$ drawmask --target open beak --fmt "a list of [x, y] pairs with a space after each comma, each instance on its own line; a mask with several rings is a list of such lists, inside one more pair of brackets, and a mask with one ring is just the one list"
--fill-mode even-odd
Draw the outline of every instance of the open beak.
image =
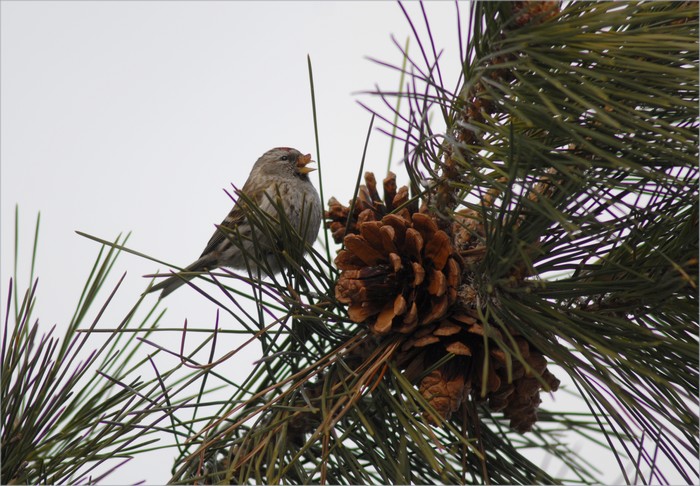
[[315, 168], [307, 167], [308, 163], [315, 163], [311, 158], [311, 154], [307, 154], [298, 158], [297, 165], [297, 171], [301, 174], [307, 174], [315, 170]]

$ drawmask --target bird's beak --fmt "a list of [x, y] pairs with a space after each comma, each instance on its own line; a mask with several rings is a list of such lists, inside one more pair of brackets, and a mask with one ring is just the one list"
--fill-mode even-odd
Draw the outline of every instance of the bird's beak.
[[315, 161], [311, 160], [311, 154], [307, 154], [298, 158], [297, 165], [297, 171], [301, 174], [307, 174], [317, 169], [306, 166], [310, 163], [315, 163]]

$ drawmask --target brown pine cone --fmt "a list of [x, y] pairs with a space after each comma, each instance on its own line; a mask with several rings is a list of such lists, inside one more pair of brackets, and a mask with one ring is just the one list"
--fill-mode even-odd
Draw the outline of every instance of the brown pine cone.
[[350, 234], [344, 237], [345, 248], [341, 250], [335, 260], [337, 266], [342, 272], [336, 285], [336, 297], [341, 303], [349, 304], [348, 313], [353, 322], [368, 324], [374, 333], [381, 335], [391, 332], [410, 333], [420, 325], [430, 324], [445, 316], [449, 308], [456, 300], [461, 270], [448, 235], [438, 228], [432, 217], [423, 213], [385, 215], [380, 221], [367, 221], [359, 224], [359, 234]]
[[397, 190], [395, 173], [389, 172], [383, 182], [384, 198], [380, 198], [376, 185], [376, 180], [373, 172], [365, 172], [365, 185], [360, 185], [358, 193], [353, 207], [345, 206], [333, 197], [329, 200], [328, 209], [325, 213], [326, 227], [330, 229], [335, 243], [341, 243], [346, 234], [355, 234], [359, 233], [359, 225], [367, 221], [379, 221], [386, 215], [407, 203], [409, 199], [408, 186], [403, 186]]

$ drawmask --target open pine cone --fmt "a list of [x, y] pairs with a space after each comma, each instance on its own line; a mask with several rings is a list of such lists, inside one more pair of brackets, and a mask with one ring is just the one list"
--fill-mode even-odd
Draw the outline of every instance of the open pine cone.
[[336, 286], [336, 297], [341, 303], [349, 304], [348, 313], [353, 321], [367, 324], [374, 333], [382, 335], [392, 332], [410, 333], [419, 326], [431, 323], [443, 317], [451, 305], [456, 301], [461, 272], [448, 235], [439, 229], [431, 216], [418, 212], [411, 214], [388, 214], [379, 221], [366, 221], [358, 224], [360, 234], [347, 234], [344, 239], [345, 248], [340, 251], [334, 262], [342, 272]]
[[[407, 203], [409, 199], [407, 186], [403, 186], [397, 190], [396, 175], [390, 171], [383, 181], [384, 199], [380, 198], [377, 190], [375, 176], [371, 171], [364, 174], [365, 184], [360, 186], [351, 214], [351, 207], [343, 205], [332, 196], [328, 204], [329, 210], [325, 213], [326, 227], [330, 229], [335, 243], [341, 243], [346, 234], [346, 228], [348, 233], [359, 233], [359, 224], [368, 221], [377, 221], [397, 208]], [[408, 209], [398, 214], [407, 215]]]

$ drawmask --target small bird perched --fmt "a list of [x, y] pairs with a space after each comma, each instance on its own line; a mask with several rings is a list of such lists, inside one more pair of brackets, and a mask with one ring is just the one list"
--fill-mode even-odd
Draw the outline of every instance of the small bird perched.
[[[319, 232], [322, 216], [320, 197], [309, 179], [308, 173], [316, 170], [306, 166], [312, 162], [310, 154], [303, 155], [296, 149], [285, 147], [270, 149], [256, 161], [246, 182], [240, 192], [244, 195], [261, 210], [273, 217], [278, 217], [278, 205], [282, 208], [289, 222], [309, 244], [313, 243]], [[253, 228], [246, 216], [245, 204], [240, 198], [228, 215], [217, 228], [198, 260], [187, 267], [183, 272], [170, 277], [152, 287], [149, 292], [162, 290], [160, 298], [165, 297], [179, 287], [196, 276], [196, 272], [210, 271], [219, 267], [257, 270], [257, 264], [247, 256], [255, 254], [256, 246], [259, 254], [266, 255], [270, 269], [275, 273], [282, 270], [274, 253], [279, 250], [274, 242], [259, 228]], [[232, 243], [231, 238], [237, 238], [237, 244]]]

